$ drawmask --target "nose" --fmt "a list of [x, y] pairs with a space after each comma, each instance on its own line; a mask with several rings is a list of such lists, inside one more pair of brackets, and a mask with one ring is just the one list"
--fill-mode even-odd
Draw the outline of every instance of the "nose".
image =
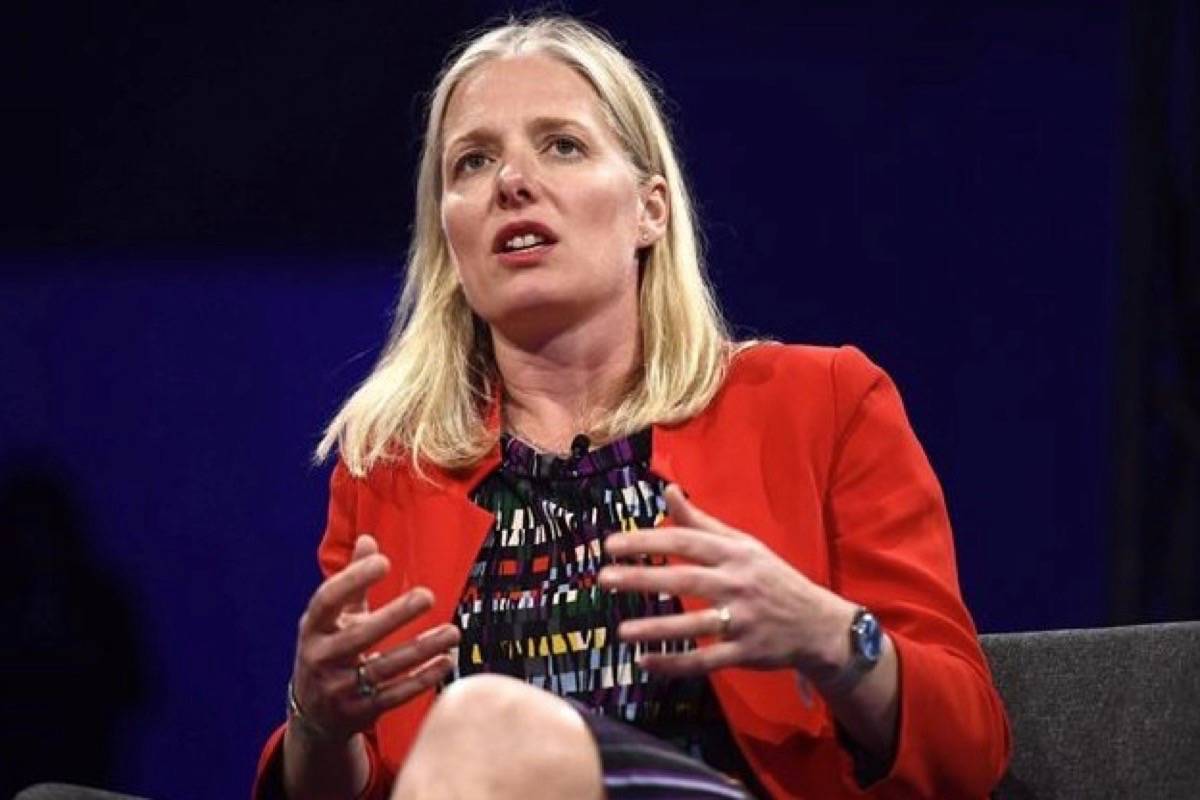
[[496, 182], [497, 202], [500, 207], [506, 209], [519, 208], [537, 199], [533, 184], [526, 169], [520, 165], [511, 161], [503, 165], [497, 173]]

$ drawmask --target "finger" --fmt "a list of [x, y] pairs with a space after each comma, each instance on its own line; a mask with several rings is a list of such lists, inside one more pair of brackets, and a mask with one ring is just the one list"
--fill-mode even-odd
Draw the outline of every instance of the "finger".
[[426, 631], [416, 638], [402, 644], [367, 662], [365, 666], [368, 678], [375, 683], [384, 683], [400, 675], [406, 674], [436, 656], [445, 652], [458, 644], [460, 637], [459, 629], [452, 624], [448, 623]]
[[338, 630], [338, 617], [354, 599], [386, 574], [390, 566], [386, 557], [378, 553], [368, 555], [350, 564], [321, 584], [311, 598], [302, 622], [303, 626], [311, 629], [327, 631]]
[[357, 659], [358, 654], [368, 649], [383, 637], [428, 611], [434, 602], [434, 596], [428, 588], [417, 587], [394, 599], [370, 614], [360, 618], [357, 623], [343, 629], [331, 639], [327, 655], [328, 659], [349, 660]]
[[610, 534], [604, 541], [604, 549], [613, 559], [638, 555], [675, 555], [694, 563], [712, 566], [721, 563], [731, 557], [728, 538], [697, 528], [666, 527], [645, 531]]
[[741, 536], [739, 532], [695, 506], [686, 496], [678, 484], [672, 484], [667, 487], [664, 494], [667, 504], [667, 512], [671, 519], [678, 525], [697, 528], [724, 536]]
[[659, 592], [678, 596], [685, 595], [713, 598], [729, 590], [727, 582], [722, 579], [719, 571], [709, 567], [686, 565], [643, 567], [619, 565], [607, 565], [598, 573], [598, 581], [602, 588], [636, 592]]
[[434, 657], [404, 677], [381, 686], [378, 692], [371, 700], [377, 709], [381, 712], [407, 702], [413, 697], [436, 686], [452, 671], [454, 661], [447, 655], [442, 654]]
[[721, 620], [710, 608], [702, 611], [623, 621], [618, 628], [618, 635], [621, 640], [634, 642], [645, 641], [657, 641], [688, 640], [700, 637], [717, 635], [721, 633]]
[[[357, 537], [351, 557], [350, 564], [359, 561], [379, 552], [379, 548], [375, 539], [370, 534], [362, 534]], [[346, 603], [350, 610], [365, 614], [368, 610], [366, 586]]]
[[727, 641], [706, 646], [684, 653], [643, 653], [637, 661], [639, 667], [647, 671], [669, 677], [683, 677], [701, 675], [723, 668], [737, 665], [741, 661], [742, 647], [738, 643]]
[[356, 538], [351, 558], [351, 562], [359, 560], [375, 553], [379, 552], [378, 544], [372, 535], [363, 533]]

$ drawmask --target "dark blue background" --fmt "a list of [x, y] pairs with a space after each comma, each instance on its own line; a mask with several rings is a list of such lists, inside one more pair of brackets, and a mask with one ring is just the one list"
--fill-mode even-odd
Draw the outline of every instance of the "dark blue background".
[[[33, 453], [57, 463], [78, 492], [96, 555], [131, 587], [152, 678], [147, 701], [126, 722], [116, 787], [176, 799], [243, 796], [262, 740], [281, 717], [296, 620], [318, 578], [313, 555], [324, 517], [325, 470], [310, 466], [310, 450], [337, 404], [368, 370], [387, 327], [406, 239], [422, 90], [456, 35], [501, 9], [489, 3], [453, 3], [438, 11], [309, 2], [255, 13], [205, 6], [32, 20], [33, 84], [19, 112], [35, 123], [19, 165], [33, 181], [0, 260], [0, 458]], [[1106, 621], [1106, 524], [1118, 187], [1121, 14], [1115, 3], [819, 4], [574, 5], [614, 33], [666, 86], [708, 237], [712, 272], [727, 311], [741, 333], [816, 343], [856, 343], [893, 375], [945, 489], [956, 531], [962, 587], [982, 631], [1095, 625]]]

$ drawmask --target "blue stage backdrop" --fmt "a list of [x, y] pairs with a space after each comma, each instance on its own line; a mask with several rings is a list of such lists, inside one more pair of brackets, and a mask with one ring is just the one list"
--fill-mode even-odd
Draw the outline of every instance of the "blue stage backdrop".
[[[87, 691], [102, 695], [131, 680], [140, 686], [121, 722], [111, 786], [163, 798], [239, 797], [246, 793], [260, 743], [281, 717], [298, 615], [318, 580], [313, 554], [324, 520], [326, 469], [310, 465], [311, 447], [341, 398], [367, 373], [388, 325], [407, 233], [418, 113], [413, 91], [428, 84], [455, 34], [500, 10], [486, 2], [404, 12], [387, 4], [308, 3], [268, 11], [175, 11], [171, 19], [75, 20], [69, 42], [103, 53], [103, 79], [77, 54], [79, 89], [71, 75], [44, 78], [87, 111], [42, 150], [63, 158], [31, 203], [27, 236], [9, 235], [0, 288], [0, 455], [10, 471], [51, 475], [80, 509], [76, 526], [98, 570], [123, 587], [134, 656]], [[742, 334], [860, 347], [894, 376], [949, 499], [964, 591], [982, 631], [1096, 625], [1105, 620], [1105, 522], [1119, 153], [1120, 14], [1113, 3], [888, 5], [884, 4], [697, 4], [580, 10], [606, 26], [664, 81], [707, 231], [712, 272], [729, 315]], [[62, 583], [53, 553], [44, 580]], [[59, 742], [63, 762], [80, 752]]]

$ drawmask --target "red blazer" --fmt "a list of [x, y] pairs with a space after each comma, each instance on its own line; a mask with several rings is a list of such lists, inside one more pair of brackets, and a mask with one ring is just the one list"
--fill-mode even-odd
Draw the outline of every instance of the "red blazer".
[[[872, 610], [892, 638], [899, 658], [901, 700], [896, 756], [890, 773], [863, 793], [853, 779], [851, 759], [837, 741], [833, 718], [819, 696], [806, 705], [793, 672], [726, 669], [710, 677], [739, 747], [774, 797], [983, 797], [995, 786], [1007, 765], [1010, 749], [1008, 722], [958, 589], [953, 544], [941, 488], [907, 421], [899, 395], [889, 377], [856, 349], [766, 345], [747, 349], [736, 358], [723, 388], [705, 411], [682, 424], [653, 427], [651, 471], [679, 484], [699, 507], [727, 523], [756, 536], [811, 579]], [[404, 463], [377, 466], [363, 479], [354, 479], [340, 462], [333, 471], [328, 523], [318, 556], [326, 576], [345, 566], [358, 533], [373, 533], [393, 570], [368, 596], [373, 608], [417, 584], [432, 588], [436, 599], [431, 613], [385, 640], [379, 650], [398, 644], [437, 621], [451, 619], [461, 588], [493, 517], [467, 499], [471, 488], [499, 463], [499, 448], [468, 470], [454, 473], [431, 468], [435, 486], [415, 476]], [[434, 697], [430, 692], [382, 716], [368, 736], [373, 769], [366, 798], [384, 798]], [[279, 758], [282, 728], [271, 737], [260, 761], [256, 795]], [[689, 610], [705, 606], [703, 600], [686, 597], [681, 602]]]

